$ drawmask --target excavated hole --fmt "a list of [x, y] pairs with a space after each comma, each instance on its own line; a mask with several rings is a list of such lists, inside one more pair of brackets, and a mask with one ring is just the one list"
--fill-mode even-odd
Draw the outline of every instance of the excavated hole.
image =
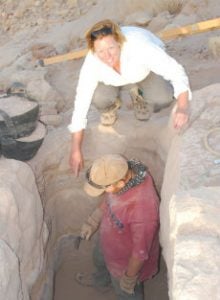
[[[49, 247], [47, 258], [48, 259], [46, 281], [44, 276], [44, 286], [40, 298], [42, 300], [47, 300], [51, 299], [58, 300], [73, 300], [71, 299], [84, 300], [88, 299], [97, 300], [112, 300], [116, 298], [112, 289], [104, 294], [92, 288], [79, 286], [79, 284], [75, 282], [75, 274], [78, 272], [93, 272], [94, 268], [92, 262], [92, 250], [96, 237], [95, 235], [90, 242], [82, 241], [78, 250], [74, 249], [74, 243], [77, 233], [68, 233], [59, 235], [56, 231], [56, 225], [52, 221], [50, 224], [50, 239], [53, 239], [53, 236], [58, 235], [55, 243]], [[146, 282], [145, 285], [145, 299], [159, 300], [167, 300], [168, 298], [166, 267], [164, 262], [161, 256], [160, 265], [160, 271], [153, 279]], [[145, 162], [154, 178], [156, 187], [159, 194], [162, 183], [164, 168], [164, 163], [160, 158], [158, 154], [154, 152], [148, 152], [142, 149], [139, 149], [140, 158], [144, 152]], [[50, 212], [53, 206], [47, 205], [45, 215], [52, 215], [54, 212]], [[54, 219], [61, 218], [58, 212], [58, 215], [54, 216]], [[82, 224], [84, 220], [84, 217], [78, 221]], [[65, 222], [65, 218], [57, 221], [58, 222]], [[62, 201], [62, 194], [59, 194], [60, 201]], [[75, 197], [79, 197], [76, 190]], [[66, 215], [71, 214], [69, 210]]]

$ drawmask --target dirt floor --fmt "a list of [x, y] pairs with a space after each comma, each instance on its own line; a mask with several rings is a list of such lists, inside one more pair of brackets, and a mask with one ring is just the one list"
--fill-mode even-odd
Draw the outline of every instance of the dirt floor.
[[[74, 247], [67, 243], [66, 247], [63, 249], [62, 254], [61, 263], [56, 275], [55, 284], [55, 291], [54, 300], [85, 300], [89, 299], [102, 300], [115, 300], [116, 298], [113, 289], [110, 288], [108, 291], [103, 292], [90, 287], [84, 287], [78, 284], [75, 280], [75, 276], [77, 272], [89, 272], [89, 273], [94, 271], [94, 267], [92, 263], [92, 252], [94, 241], [82, 241], [78, 250], [75, 250]], [[161, 258], [160, 265], [160, 271], [153, 279], [146, 282], [144, 287], [146, 300], [168, 300], [167, 280], [166, 275], [166, 267], [164, 262]]]

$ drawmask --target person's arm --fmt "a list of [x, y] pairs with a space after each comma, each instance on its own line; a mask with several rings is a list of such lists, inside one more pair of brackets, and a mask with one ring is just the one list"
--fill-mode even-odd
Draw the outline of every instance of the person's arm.
[[131, 256], [129, 260], [129, 261], [126, 273], [125, 274], [129, 277], [137, 276], [144, 263], [144, 261], [139, 259], [132, 256]]
[[181, 93], [177, 98], [177, 105], [176, 110], [174, 114], [173, 120], [173, 124], [174, 128], [179, 129], [181, 128], [188, 122], [189, 118], [189, 100], [188, 91]]
[[174, 91], [174, 96], [177, 100], [177, 109], [174, 118], [173, 123], [174, 127], [178, 129], [184, 126], [188, 122], [189, 116], [189, 102], [191, 99], [191, 91], [188, 78], [182, 65], [180, 64], [173, 58], [169, 55], [161, 48], [155, 45], [149, 44], [144, 46], [146, 47], [142, 47], [142, 51], [146, 51], [141, 55], [144, 57], [146, 65], [150, 70], [156, 74], [161, 76], [172, 84]]
[[141, 269], [144, 263], [144, 261], [139, 259], [132, 256], [131, 255], [128, 265], [127, 270], [120, 280], [120, 289], [129, 294], [133, 294], [134, 293], [134, 289], [136, 285], [138, 278], [139, 272]]
[[70, 156], [69, 160], [70, 166], [73, 171], [75, 176], [78, 176], [79, 173], [83, 167], [83, 162], [82, 145], [84, 133], [84, 129], [80, 130], [80, 131], [72, 133], [72, 137], [71, 146]]
[[102, 219], [102, 214], [103, 214], [102, 210], [99, 205], [88, 218], [87, 220], [82, 226], [80, 235], [83, 239], [88, 240], [90, 239], [93, 234], [97, 231]]
[[88, 53], [81, 69], [78, 83], [76, 91], [76, 95], [74, 105], [74, 109], [71, 122], [68, 127], [69, 131], [70, 131], [72, 136], [70, 156], [69, 161], [70, 166], [76, 176], [77, 176], [83, 167], [83, 158], [81, 146], [83, 141], [84, 131], [87, 125], [87, 115], [90, 107], [93, 94], [98, 82], [97, 76], [93, 74], [95, 69], [93, 58], [90, 53]]

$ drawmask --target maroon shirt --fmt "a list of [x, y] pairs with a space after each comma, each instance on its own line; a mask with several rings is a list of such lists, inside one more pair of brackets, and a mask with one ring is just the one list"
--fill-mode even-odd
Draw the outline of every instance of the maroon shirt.
[[132, 188], [120, 195], [105, 193], [105, 199], [101, 207], [103, 211], [103, 216], [100, 228], [100, 240], [103, 253], [108, 270], [114, 277], [118, 278], [122, 276], [127, 269], [129, 258], [132, 256], [144, 262], [143, 266], [140, 272], [139, 279], [141, 281], [148, 279], [155, 275], [158, 269], [159, 243], [158, 230], [159, 232], [159, 200], [153, 184], [152, 177], [148, 174], [144, 182]]

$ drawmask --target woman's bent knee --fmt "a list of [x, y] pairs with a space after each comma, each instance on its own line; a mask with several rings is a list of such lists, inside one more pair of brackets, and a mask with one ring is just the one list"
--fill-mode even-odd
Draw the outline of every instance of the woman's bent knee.
[[118, 87], [110, 86], [100, 83], [96, 89], [94, 94], [93, 97], [92, 104], [99, 110], [103, 112], [104, 111], [105, 111], [114, 104], [115, 101], [119, 94], [119, 89]]

